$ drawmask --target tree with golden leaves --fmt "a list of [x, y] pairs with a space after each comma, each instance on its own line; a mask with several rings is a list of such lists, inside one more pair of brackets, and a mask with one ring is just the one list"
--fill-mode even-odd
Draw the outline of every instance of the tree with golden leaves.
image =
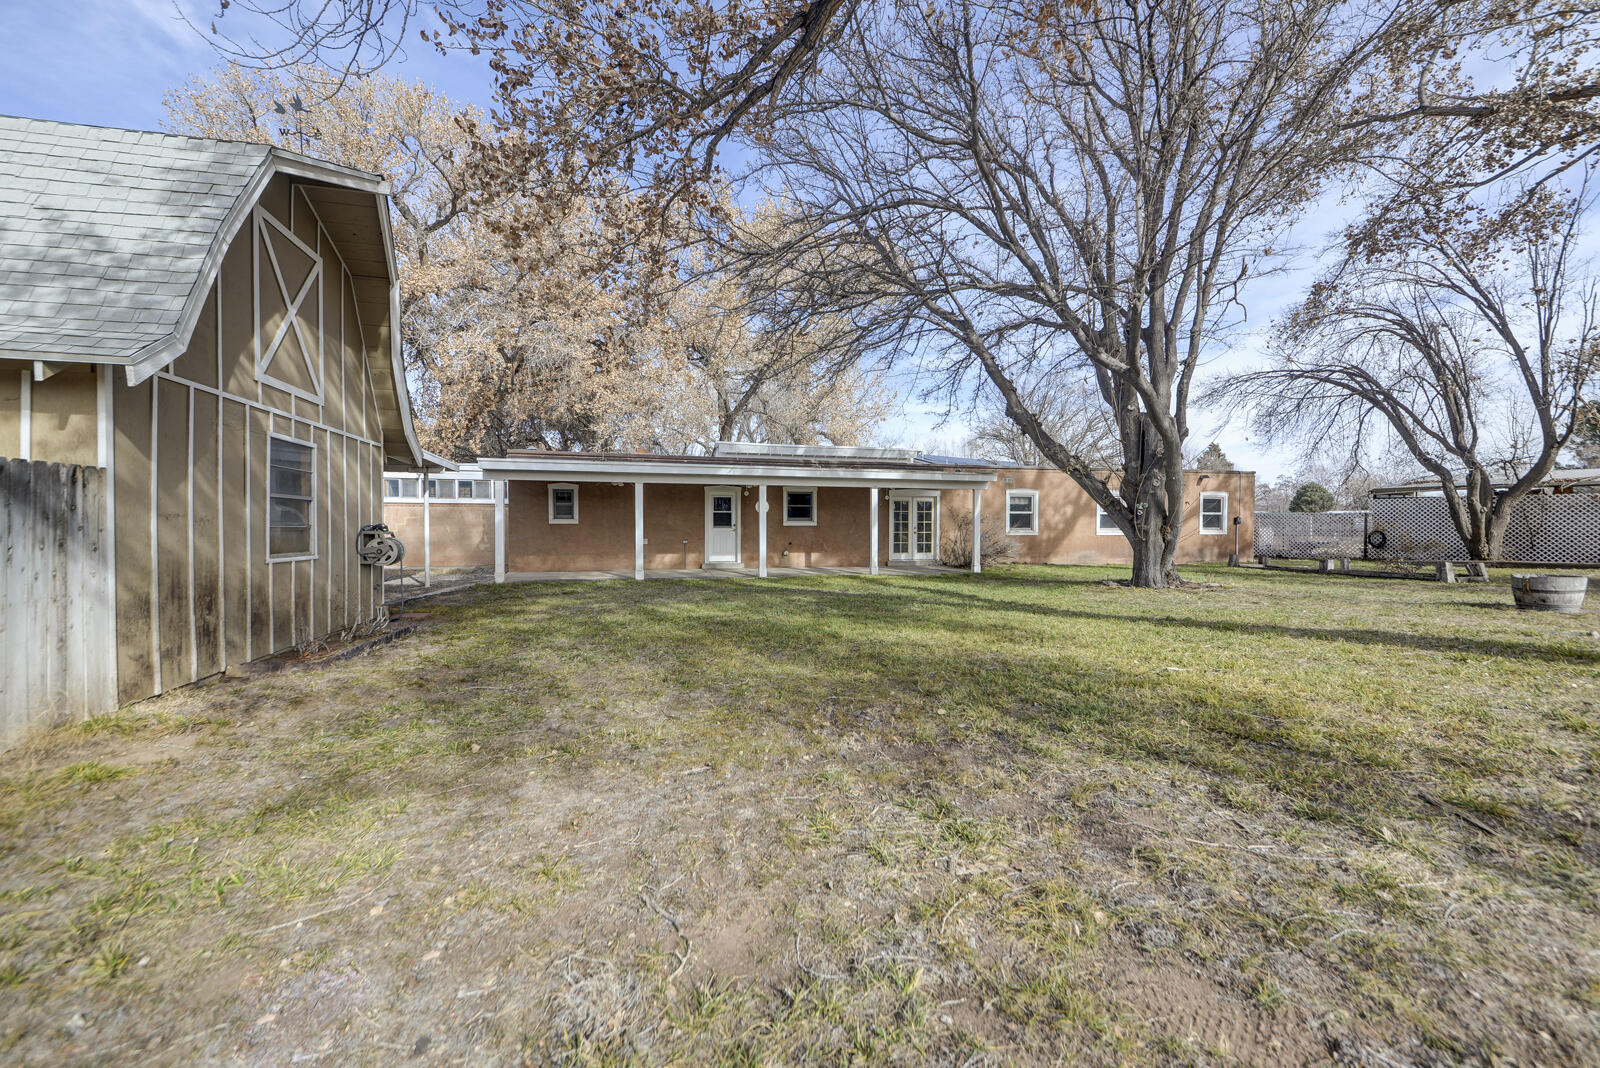
[[[401, 282], [402, 340], [426, 447], [463, 460], [516, 448], [589, 449], [706, 446], [718, 436], [790, 441], [860, 441], [886, 413], [881, 383], [843, 360], [820, 361], [819, 346], [835, 340], [812, 329], [781, 331], [765, 326], [746, 298], [750, 288], [712, 275], [693, 284], [650, 270], [631, 249], [636, 228], [607, 228], [632, 198], [625, 189], [613, 188], [598, 212], [589, 198], [566, 201], [546, 216], [529, 203], [484, 189], [473, 153], [485, 117], [423, 86], [382, 75], [347, 80], [324, 68], [250, 69], [234, 65], [171, 92], [166, 99], [171, 130], [205, 136], [271, 143], [389, 177]], [[523, 219], [513, 239], [507, 232], [510, 218]]]

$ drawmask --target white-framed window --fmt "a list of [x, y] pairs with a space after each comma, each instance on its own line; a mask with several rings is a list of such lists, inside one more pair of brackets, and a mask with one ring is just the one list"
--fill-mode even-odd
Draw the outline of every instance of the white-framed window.
[[488, 500], [493, 500], [493, 482], [486, 480], [460, 480], [458, 493], [459, 499]]
[[1219, 493], [1201, 493], [1200, 498], [1199, 529], [1202, 534], [1225, 534], [1227, 528], [1228, 494]]
[[1007, 509], [1006, 526], [1007, 533], [1013, 535], [1037, 535], [1039, 526], [1038, 505], [1038, 491], [1030, 490], [1008, 490], [1006, 494]]
[[1096, 509], [1096, 534], [1104, 536], [1122, 536], [1123, 532], [1114, 519], [1107, 513], [1105, 509], [1097, 504]]
[[577, 524], [579, 520], [578, 505], [578, 487], [574, 484], [551, 484], [548, 489], [549, 513], [549, 523], [554, 524]]
[[272, 434], [268, 440], [268, 471], [267, 546], [269, 559], [308, 558], [315, 555], [315, 445]]
[[783, 526], [817, 525], [817, 492], [815, 488], [807, 487], [783, 487]]
[[385, 498], [390, 499], [419, 499], [420, 480], [416, 477], [409, 476], [390, 476], [385, 478]]
[[452, 479], [440, 479], [434, 478], [428, 480], [428, 496], [435, 500], [452, 500], [457, 498], [457, 481]]

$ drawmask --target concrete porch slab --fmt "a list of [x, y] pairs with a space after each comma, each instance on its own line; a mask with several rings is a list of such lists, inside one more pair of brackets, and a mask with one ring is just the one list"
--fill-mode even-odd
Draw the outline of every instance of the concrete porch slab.
[[[629, 569], [616, 570], [535, 572], [507, 572], [505, 582], [534, 582], [634, 580], [634, 572]], [[654, 569], [644, 571], [646, 580], [669, 579], [683, 580], [756, 578], [756, 568], [710, 568], [706, 569]], [[773, 578], [847, 575], [864, 576], [871, 574], [867, 566], [850, 567], [769, 567], [768, 576]], [[898, 564], [880, 568], [879, 574], [888, 576], [905, 575], [964, 574], [967, 570], [939, 565], [915, 565]]]

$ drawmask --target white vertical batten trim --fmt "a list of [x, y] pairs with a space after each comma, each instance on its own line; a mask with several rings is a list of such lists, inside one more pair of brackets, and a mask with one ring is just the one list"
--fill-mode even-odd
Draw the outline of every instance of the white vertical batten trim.
[[330, 496], [329, 505], [329, 520], [327, 528], [328, 547], [327, 556], [328, 562], [324, 585], [325, 614], [324, 621], [328, 629], [325, 633], [331, 633], [334, 629], [332, 613], [332, 564], [334, 549], [334, 527], [331, 503], [332, 471], [331, 457], [332, 433], [324, 430], [325, 458], [325, 485]]
[[195, 466], [194, 461], [195, 391], [191, 388], [188, 393], [187, 492], [187, 530], [188, 606], [190, 653], [190, 683], [199, 678], [198, 663], [195, 575]]
[[972, 529], [971, 546], [972, 554], [971, 569], [973, 573], [981, 573], [982, 569], [981, 557], [982, 541], [982, 533], [981, 529], [982, 519], [981, 505], [982, 501], [982, 488], [973, 488], [972, 492]]
[[429, 501], [429, 480], [425, 468], [421, 480], [422, 488], [423, 518], [423, 531], [424, 587], [431, 586], [431, 515]]
[[768, 575], [768, 484], [759, 482], [757, 503], [758, 523], [758, 552], [757, 577], [765, 579]]
[[100, 652], [113, 658], [113, 704], [120, 696], [120, 681], [117, 677], [120, 667], [120, 657], [116, 654], [119, 640], [117, 623], [118, 591], [116, 574], [117, 556], [115, 493], [115, 467], [114, 383], [115, 369], [110, 365], [101, 365], [97, 370], [97, 421], [99, 462], [105, 473], [105, 537], [103, 543], [107, 574], [106, 581], [111, 603], [111, 648]]
[[251, 459], [252, 414], [248, 408], [244, 414], [244, 481], [243, 494], [245, 506], [245, 629], [246, 661], [254, 660], [253, 629], [254, 574], [252, 489], [250, 485], [252, 465]]
[[496, 484], [495, 495], [494, 538], [495, 552], [495, 583], [504, 583], [506, 574], [506, 512], [509, 481], [501, 481]]
[[32, 387], [32, 375], [30, 369], [25, 369], [20, 372], [21, 376], [21, 389], [19, 407], [19, 459], [25, 461], [31, 460]]
[[634, 578], [638, 581], [644, 580], [644, 481], [635, 481], [634, 486]]
[[149, 480], [150, 495], [149, 508], [150, 546], [150, 601], [152, 660], [154, 694], [163, 693], [161, 642], [161, 617], [159, 591], [159, 448], [159, 382], [150, 381], [151, 403], [150, 415]]
[[[349, 477], [349, 438], [342, 439], [341, 476], [341, 492], [345, 524], [345, 534], [347, 542], [351, 541]], [[351, 583], [350, 571], [352, 554], [347, 551], [344, 555], [344, 626], [348, 629], [352, 624], [350, 605]], [[346, 400], [346, 415], [348, 411], [348, 404]]]
[[263, 499], [264, 503], [263, 542], [263, 557], [266, 563], [266, 601], [269, 626], [267, 656], [279, 650], [276, 640], [275, 567], [271, 558], [270, 526], [271, 522], [271, 441], [277, 429], [277, 413], [268, 415], [266, 438], [264, 442], [265, 453], [263, 458], [264, 466]]
[[879, 572], [879, 516], [878, 487], [868, 487], [870, 552], [869, 565], [869, 573], [876, 576]]
[[349, 430], [348, 359], [349, 355], [348, 326], [345, 315], [348, 279], [348, 270], [341, 261], [339, 300], [340, 312], [340, 372], [341, 384], [339, 417], [342, 436], [341, 457], [341, 500], [344, 516], [344, 534], [346, 549], [342, 556], [344, 602], [342, 624], [346, 629], [352, 625], [350, 609], [351, 563], [353, 555], [349, 548], [354, 542], [352, 536], [349, 501]]
[[224, 430], [225, 410], [223, 368], [223, 326], [221, 296], [221, 267], [213, 284], [216, 331], [217, 383], [218, 390], [216, 410], [217, 454], [216, 512], [218, 549], [216, 576], [218, 613], [217, 640], [217, 663], [219, 671], [225, 673], [228, 667], [227, 642], [227, 605], [226, 534], [226, 509], [224, 504], [226, 439]]

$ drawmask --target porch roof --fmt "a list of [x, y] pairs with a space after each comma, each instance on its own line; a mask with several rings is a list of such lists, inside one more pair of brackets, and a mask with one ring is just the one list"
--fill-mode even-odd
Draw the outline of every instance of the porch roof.
[[639, 453], [580, 453], [514, 449], [503, 458], [479, 458], [484, 478], [544, 481], [673, 483], [678, 484], [753, 484], [920, 489], [981, 489], [998, 477], [993, 465], [941, 464], [912, 459], [801, 455], [674, 455]]

